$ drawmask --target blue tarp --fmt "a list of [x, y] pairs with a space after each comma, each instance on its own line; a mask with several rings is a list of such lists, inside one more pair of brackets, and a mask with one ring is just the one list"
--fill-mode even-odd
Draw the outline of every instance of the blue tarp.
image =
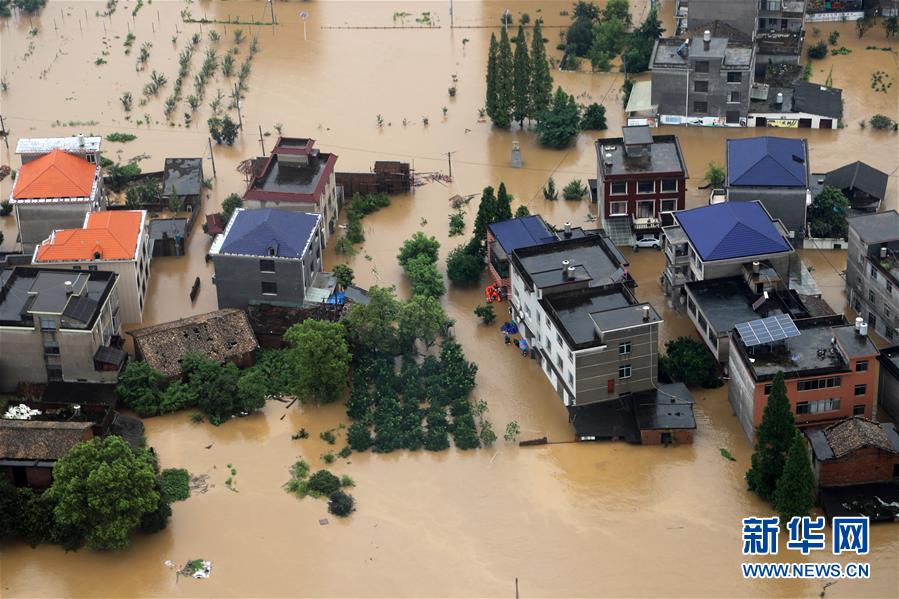
[[513, 322], [508, 322], [502, 326], [501, 329], [502, 332], [512, 335], [518, 333], [517, 325]]
[[542, 218], [538, 214], [524, 217], [492, 223], [488, 225], [492, 234], [507, 254], [519, 248], [550, 243], [558, 240], [548, 228]]
[[729, 186], [807, 187], [807, 163], [808, 159], [805, 140], [766, 136], [744, 139], [727, 139], [727, 181]]
[[790, 247], [775, 227], [766, 211], [759, 202], [727, 202], [683, 211], [677, 213], [676, 218], [703, 260], [721, 260], [789, 251]]
[[331, 304], [342, 305], [346, 302], [346, 297], [344, 292], [334, 292], [331, 296], [326, 303]]

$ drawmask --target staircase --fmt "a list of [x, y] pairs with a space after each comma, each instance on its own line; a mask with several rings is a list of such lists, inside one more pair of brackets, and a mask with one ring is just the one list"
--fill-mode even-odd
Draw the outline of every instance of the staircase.
[[635, 242], [635, 237], [631, 225], [631, 220], [629, 216], [622, 216], [620, 217], [610, 217], [605, 219], [604, 228], [606, 233], [613, 243], [618, 246], [633, 246]]

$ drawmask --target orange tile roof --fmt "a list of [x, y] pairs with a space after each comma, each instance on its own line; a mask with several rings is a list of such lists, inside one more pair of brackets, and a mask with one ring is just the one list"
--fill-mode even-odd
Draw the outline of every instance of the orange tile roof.
[[43, 242], [38, 248], [35, 262], [109, 260], [129, 260], [135, 257], [138, 239], [141, 233], [141, 222], [144, 213], [140, 211], [105, 211], [90, 213], [86, 228], [60, 230], [56, 231], [50, 240]]
[[81, 197], [90, 197], [97, 167], [86, 160], [58, 149], [54, 149], [49, 153], [22, 166], [17, 177], [13, 194], [13, 199], [27, 199]]

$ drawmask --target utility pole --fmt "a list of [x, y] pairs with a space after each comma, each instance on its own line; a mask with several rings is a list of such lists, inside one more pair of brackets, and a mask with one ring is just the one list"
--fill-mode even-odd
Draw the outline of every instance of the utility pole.
[[518, 579], [516, 576], [515, 581], [515, 595], [516, 599], [519, 599], [519, 594]]
[[261, 127], [261, 123], [259, 126], [259, 139], [261, 147], [262, 155], [264, 158], [265, 156], [265, 150], [264, 146], [263, 133]]
[[274, 5], [272, 0], [268, 0], [269, 5], [271, 10], [271, 13], [272, 25], [276, 24], [275, 16], [273, 7]]
[[242, 132], [243, 127], [242, 122], [241, 104], [240, 97], [239, 88], [237, 83], [235, 83], [234, 88], [234, 95], [236, 108], [238, 113], [239, 121], [239, 126]]
[[452, 168], [451, 155], [456, 152], [454, 151], [449, 151], [451, 152], [447, 152], [448, 163], [449, 177], [451, 181], [452, 179]]
[[208, 137], [208, 145], [210, 156], [213, 172], [213, 178], [217, 178], [217, 174], [215, 164], [213, 150], [212, 141], [211, 137]]
[[455, 27], [454, 26], [454, 17], [453, 4], [453, 0], [450, 0], [449, 11], [449, 13], [451, 21], [451, 28]]

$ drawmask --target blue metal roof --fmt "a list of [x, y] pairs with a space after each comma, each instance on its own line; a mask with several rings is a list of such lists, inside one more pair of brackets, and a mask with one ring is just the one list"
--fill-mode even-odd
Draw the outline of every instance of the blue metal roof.
[[260, 256], [274, 256], [282, 258], [301, 258], [310, 239], [321, 218], [318, 214], [271, 209], [238, 209], [234, 213], [228, 226], [220, 249], [220, 253]]
[[768, 214], [759, 202], [726, 202], [698, 208], [675, 213], [677, 220], [699, 254], [704, 261], [729, 259], [789, 251], [791, 247], [777, 230]]
[[797, 139], [764, 136], [744, 139], [727, 139], [727, 186], [807, 187], [807, 166], [808, 158], [805, 140]]
[[557, 237], [549, 230], [542, 218], [537, 214], [524, 217], [516, 218], [489, 224], [488, 226], [493, 236], [500, 244], [504, 251], [508, 254], [516, 249], [558, 241]]

